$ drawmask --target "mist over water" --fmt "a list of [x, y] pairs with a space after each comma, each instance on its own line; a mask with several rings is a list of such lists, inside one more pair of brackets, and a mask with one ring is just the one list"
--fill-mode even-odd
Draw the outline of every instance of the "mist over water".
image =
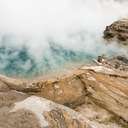
[[120, 48], [114, 43], [111, 45], [106, 45], [104, 40], [102, 38], [105, 27], [110, 24], [114, 21], [128, 16], [128, 4], [127, 0], [63, 0], [4, 0], [0, 0], [0, 73], [8, 75], [21, 76], [35, 76], [43, 74], [46, 74], [59, 69], [63, 69], [65, 65], [68, 65], [68, 63], [86, 63], [91, 62], [92, 58], [96, 58], [98, 55], [105, 54], [109, 55], [121, 53], [122, 54], [128, 54], [126, 50]]

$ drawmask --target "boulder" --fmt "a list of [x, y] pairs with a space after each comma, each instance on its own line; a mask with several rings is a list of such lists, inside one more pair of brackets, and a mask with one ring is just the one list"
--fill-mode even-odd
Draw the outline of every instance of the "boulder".
[[128, 19], [123, 19], [118, 21], [117, 21], [113, 23], [109, 26], [107, 26], [104, 32], [104, 38], [107, 40], [117, 40], [120, 44], [127, 45], [128, 45]]
[[[25, 94], [16, 92], [4, 92], [2, 95], [0, 92], [0, 103], [3, 102], [1, 95], [5, 96], [3, 100], [7, 102], [5, 103], [3, 103], [0, 107], [0, 128], [93, 128], [93, 125], [91, 126], [86, 118], [77, 112], [74, 111], [69, 108], [66, 107], [40, 97], [35, 96], [25, 97]], [[16, 96], [17, 94], [17, 98]]]

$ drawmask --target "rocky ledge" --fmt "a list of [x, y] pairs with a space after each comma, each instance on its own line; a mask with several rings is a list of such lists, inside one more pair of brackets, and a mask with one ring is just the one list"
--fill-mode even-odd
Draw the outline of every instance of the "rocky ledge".
[[103, 63], [98, 61], [96, 62], [101, 65], [95, 66], [84, 66], [76, 70], [71, 71], [67, 74], [53, 79], [43, 80], [44, 79], [36, 80], [23, 80], [11, 78], [4, 76], [0, 75], [0, 127], [5, 128], [51, 128], [113, 128], [127, 128], [128, 124], [128, 72], [120, 69], [111, 68]]
[[109, 26], [107, 26], [104, 32], [104, 38], [108, 40], [115, 40], [124, 45], [128, 45], [128, 19], [124, 19], [117, 21], [113, 23]]

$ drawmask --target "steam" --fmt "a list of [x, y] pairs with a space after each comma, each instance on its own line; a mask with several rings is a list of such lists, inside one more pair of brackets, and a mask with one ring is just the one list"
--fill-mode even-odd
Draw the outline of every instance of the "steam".
[[124, 0], [75, 0], [0, 0], [0, 69], [1, 73], [17, 75], [22, 75], [24, 76], [29, 74], [34, 75], [45, 73], [56, 70], [58, 67], [62, 67], [66, 64], [72, 62], [85, 62], [90, 61], [90, 59], [94, 58], [101, 54], [114, 54], [119, 53], [128, 54], [124, 49], [117, 48], [116, 44], [106, 46], [102, 37], [103, 30], [105, 29], [106, 25], [110, 24], [114, 21], [128, 16], [128, 2]]

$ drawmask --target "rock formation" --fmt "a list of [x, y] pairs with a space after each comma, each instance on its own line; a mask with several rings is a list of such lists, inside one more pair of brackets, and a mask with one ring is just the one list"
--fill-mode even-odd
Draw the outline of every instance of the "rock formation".
[[117, 21], [113, 23], [109, 26], [107, 26], [104, 32], [104, 38], [108, 40], [113, 40], [114, 39], [118, 41], [120, 43], [126, 45], [128, 45], [128, 19], [123, 19], [118, 21]]
[[[8, 116], [8, 118], [17, 118], [18, 121], [22, 121], [16, 117], [21, 115], [21, 117], [25, 114], [31, 117], [27, 117], [29, 123], [29, 119], [35, 121], [35, 127], [42, 127], [37, 123], [37, 119], [31, 112], [31, 108], [32, 111], [41, 113], [43, 108], [43, 104], [47, 104], [48, 101], [51, 105], [55, 108], [56, 104], [46, 100], [47, 99], [51, 100], [57, 103], [62, 104], [69, 107], [82, 114], [82, 118], [85, 118], [85, 123], [81, 122], [78, 118], [75, 122], [70, 112], [66, 113], [61, 110], [63, 109], [59, 107], [59, 109], [50, 109], [50, 112], [45, 112], [44, 116], [45, 120], [49, 121], [49, 128], [73, 128], [77, 127], [84, 128], [88, 121], [89, 120], [90, 127], [95, 126], [94, 128], [114, 128], [112, 127], [119, 128], [128, 126], [128, 75], [127, 71], [122, 71], [112, 68], [112, 69], [103, 65], [99, 66], [83, 66], [82, 68], [72, 71], [67, 75], [54, 79], [42, 80], [38, 80], [28, 81], [15, 79], [6, 77], [1, 75], [0, 78], [1, 83], [0, 90], [3, 96], [4, 92], [5, 95], [12, 91], [15, 91], [19, 93], [17, 99], [12, 103], [16, 102], [15, 105], [9, 105], [9, 109], [5, 110], [7, 111], [16, 112], [13, 110], [18, 110], [18, 113], [13, 115]], [[6, 104], [11, 102], [10, 101], [2, 100], [5, 98], [0, 98], [2, 101], [6, 102], [4, 106], [3, 102], [1, 109], [2, 115], [5, 107], [6, 109]], [[30, 112], [22, 111], [26, 104], [30, 104], [26, 107], [30, 109]], [[11, 100], [16, 99], [10, 96], [6, 99]], [[89, 111], [95, 114], [90, 117]], [[5, 118], [0, 121], [0, 127], [2, 122], [4, 122]], [[40, 101], [40, 97], [47, 98]], [[38, 97], [31, 97], [31, 95], [34, 95]], [[7, 126], [3, 126], [3, 128], [9, 128]], [[36, 105], [37, 109], [32, 107]], [[14, 127], [15, 122], [11, 125]], [[21, 105], [21, 110], [16, 108], [20, 108]], [[42, 109], [37, 107], [41, 107], [42, 105]], [[18, 125], [17, 128], [21, 128]], [[107, 117], [103, 117], [103, 115], [106, 116]], [[23, 127], [25, 126], [20, 125]], [[62, 117], [62, 119], [59, 118]], [[36, 101], [37, 98], [37, 103]]]
[[83, 116], [77, 112], [74, 111], [69, 108], [63, 106], [52, 102], [53, 101], [49, 101], [43, 98], [34, 96], [26, 97], [26, 94], [20, 93], [15, 91], [12, 91], [8, 92], [0, 93], [0, 128], [79, 128], [77, 127], [84, 128], [93, 128], [89, 125], [89, 121]]

